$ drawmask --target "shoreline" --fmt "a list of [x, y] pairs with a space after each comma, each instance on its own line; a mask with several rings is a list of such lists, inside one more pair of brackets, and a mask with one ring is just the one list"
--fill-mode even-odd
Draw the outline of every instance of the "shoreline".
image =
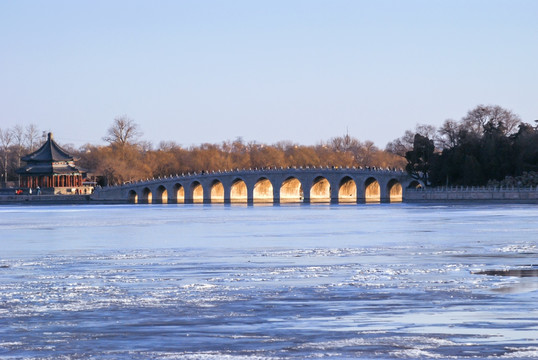
[[[130, 204], [128, 200], [123, 201], [115, 200], [92, 199], [90, 195], [0, 195], [0, 206], [5, 205], [27, 205], [31, 206], [38, 205], [123, 205]], [[477, 198], [451, 197], [446, 194], [443, 197], [440, 192], [436, 192], [437, 196], [433, 197], [428, 196], [420, 197], [415, 197], [394, 203], [431, 205], [442, 204], [452, 204], [481, 205], [490, 204], [494, 205], [509, 204], [534, 204], [538, 205], [538, 197], [534, 198], [501, 198], [483, 197]], [[151, 205], [174, 205], [176, 204], [148, 204]], [[345, 202], [341, 205], [349, 205], [354, 203]], [[366, 203], [358, 203], [355, 205], [366, 205]], [[135, 205], [149, 205], [147, 204], [132, 204]], [[298, 201], [297, 204], [303, 204]], [[203, 206], [208, 204], [199, 204]], [[225, 204], [229, 206], [234, 204]], [[334, 206], [339, 204], [330, 204]], [[380, 204], [375, 202], [372, 204]]]
[[96, 200], [91, 199], [91, 195], [0, 195], [0, 206], [3, 205], [75, 205], [108, 204], [123, 204], [128, 202]]

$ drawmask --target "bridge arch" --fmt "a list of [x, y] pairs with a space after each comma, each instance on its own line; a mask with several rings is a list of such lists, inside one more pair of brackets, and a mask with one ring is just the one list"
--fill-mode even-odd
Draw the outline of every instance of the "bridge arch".
[[139, 201], [139, 197], [135, 190], [130, 190], [128, 194], [128, 202], [132, 204], [137, 204]]
[[273, 193], [273, 185], [269, 179], [265, 177], [260, 177], [255, 183], [253, 189], [253, 202], [274, 202]]
[[242, 178], [235, 178], [232, 182], [232, 184], [230, 188], [230, 202], [242, 202], [246, 203], [248, 200], [248, 195], [247, 186], [245, 182]]
[[421, 188], [423, 187], [422, 183], [417, 180], [412, 180], [414, 181], [411, 181], [407, 187], [407, 188], [412, 189], [416, 189]]
[[164, 185], [160, 185], [156, 190], [155, 198], [153, 200], [154, 203], [159, 204], [167, 204], [168, 202], [168, 192], [165, 186]]
[[146, 204], [151, 204], [152, 202], [152, 198], [153, 198], [151, 190], [147, 187], [145, 187], [142, 191], [142, 196], [141, 203]]
[[216, 179], [212, 181], [210, 194], [211, 202], [212, 203], [223, 203], [224, 201], [224, 187], [221, 181], [217, 179]]
[[346, 176], [341, 179], [339, 183], [338, 198], [338, 202], [347, 203], [357, 203], [357, 186], [355, 181], [349, 176]]
[[282, 182], [280, 189], [280, 202], [301, 202], [304, 198], [303, 187], [301, 182], [295, 176], [291, 176]]
[[185, 190], [183, 185], [179, 183], [175, 183], [173, 187], [173, 196], [171, 200], [172, 201], [175, 203], [184, 203], [185, 201]]
[[204, 198], [203, 194], [204, 190], [202, 184], [198, 181], [193, 181], [190, 186], [190, 190], [191, 198], [193, 203], [203, 203]]
[[401, 184], [398, 180], [394, 179], [391, 179], [387, 184], [387, 192], [389, 195], [389, 202], [402, 202], [403, 194], [403, 189]]
[[331, 198], [331, 186], [329, 182], [324, 176], [318, 176], [312, 181], [312, 185], [310, 189], [310, 202], [330, 202]]
[[374, 202], [380, 202], [381, 200], [381, 189], [380, 185], [378, 181], [375, 177], [368, 177], [364, 183], [365, 192], [364, 196], [365, 200], [367, 203]]

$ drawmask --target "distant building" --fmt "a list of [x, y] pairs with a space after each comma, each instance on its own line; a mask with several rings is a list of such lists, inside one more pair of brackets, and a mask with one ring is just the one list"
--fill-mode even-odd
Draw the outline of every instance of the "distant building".
[[56, 143], [53, 138], [53, 134], [49, 132], [47, 140], [39, 149], [28, 155], [21, 157], [21, 160], [28, 164], [16, 170], [16, 173], [20, 175], [20, 187], [27, 188], [39, 188], [46, 192], [61, 193], [71, 193], [81, 191], [83, 186], [83, 171], [76, 167], [74, 157]]

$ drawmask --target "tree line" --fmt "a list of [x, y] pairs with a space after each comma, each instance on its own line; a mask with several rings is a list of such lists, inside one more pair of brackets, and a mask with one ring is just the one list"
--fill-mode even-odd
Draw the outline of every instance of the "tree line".
[[446, 120], [439, 129], [429, 125], [417, 125], [415, 131], [408, 131], [401, 137], [387, 144], [386, 150], [405, 157], [407, 161], [406, 170], [414, 177], [422, 180], [429, 185], [440, 186], [482, 186], [486, 185], [495, 186], [507, 185], [522, 186], [538, 186], [538, 177], [534, 175], [538, 170], [538, 121], [533, 125], [523, 122], [518, 115], [497, 105], [480, 105], [470, 110], [459, 122], [451, 119]]
[[[347, 134], [335, 137], [311, 146], [300, 145], [290, 141], [282, 141], [269, 145], [252, 141], [246, 142], [241, 138], [225, 141], [219, 144], [206, 143], [194, 146], [184, 147], [172, 141], [163, 141], [156, 146], [143, 139], [140, 127], [134, 120], [124, 116], [115, 118], [103, 137], [106, 145], [87, 144], [77, 148], [63, 144], [78, 160], [76, 165], [95, 175], [101, 185], [113, 185], [143, 179], [193, 172], [239, 169], [245, 168], [334, 166], [394, 168], [405, 168], [411, 176], [424, 181], [427, 185], [442, 186], [479, 185], [538, 185], [538, 123], [534, 125], [522, 122], [519, 116], [511, 111], [496, 105], [480, 105], [470, 110], [459, 120], [446, 119], [440, 128], [425, 124], [419, 124], [412, 130], [408, 130], [400, 137], [388, 143], [384, 149], [380, 149], [370, 141], [361, 141]], [[36, 149], [45, 139], [35, 125], [24, 127], [18, 125], [11, 129], [0, 129], [0, 153], [2, 180], [17, 181], [15, 170], [21, 166], [20, 158]]]
[[[321, 166], [403, 168], [407, 162], [403, 157], [378, 148], [370, 141], [361, 141], [347, 134], [329, 139], [312, 146], [299, 145], [291, 141], [281, 141], [275, 144], [262, 144], [254, 141], [246, 142], [241, 138], [225, 141], [219, 144], [206, 143], [194, 146], [184, 147], [172, 141], [163, 141], [156, 146], [143, 139], [140, 127], [134, 120], [124, 116], [115, 118], [103, 138], [107, 145], [97, 145], [87, 144], [77, 148], [63, 145], [77, 160], [76, 165], [96, 175], [100, 185], [113, 185], [143, 179], [193, 172], [239, 169], [278, 167]], [[20, 166], [20, 157], [36, 149], [35, 144], [31, 147], [26, 143], [7, 142], [0, 150], [0, 156], [6, 160], [2, 168], [6, 173], [8, 181], [17, 181], [16, 169]], [[2, 134], [12, 134], [14, 129], [4, 129]]]
[[377, 148], [371, 141], [361, 141], [347, 134], [324, 141], [314, 146], [299, 145], [290, 141], [282, 141], [271, 145], [258, 143], [254, 141], [246, 142], [241, 138], [225, 141], [219, 144], [206, 143], [194, 146], [184, 147], [172, 141], [160, 142], [155, 149], [151, 143], [140, 139], [142, 134], [137, 123], [125, 116], [115, 118], [104, 139], [109, 144], [105, 146], [86, 145], [79, 150], [80, 165], [102, 176], [103, 185], [119, 184], [135, 180], [193, 172], [257, 168], [303, 166], [367, 166], [401, 168], [405, 167], [405, 158]]

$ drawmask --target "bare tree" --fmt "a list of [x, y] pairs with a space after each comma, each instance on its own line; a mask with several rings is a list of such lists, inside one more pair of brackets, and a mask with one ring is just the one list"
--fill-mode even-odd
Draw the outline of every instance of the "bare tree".
[[[16, 125], [13, 129], [12, 133], [13, 133], [15, 152], [16, 152], [16, 156], [15, 161], [17, 170], [21, 165], [21, 158], [24, 148], [24, 128], [20, 125]], [[19, 178], [20, 180], [20, 175]]]
[[343, 151], [349, 151], [356, 148], [361, 147], [360, 141], [346, 133], [344, 136], [340, 136], [331, 138], [327, 143], [327, 147], [328, 146], [338, 152]]
[[459, 136], [461, 129], [461, 125], [456, 121], [452, 119], [446, 119], [443, 124], [438, 130], [439, 136], [439, 140], [438, 142], [440, 147], [444, 149], [451, 148], [455, 147], [458, 143]]
[[142, 140], [144, 141], [139, 141], [138, 144], [137, 144], [141, 152], [146, 153], [144, 152], [152, 151], [153, 149], [153, 145], [150, 141]]
[[112, 126], [108, 129], [107, 134], [103, 139], [109, 143], [117, 145], [123, 148], [128, 144], [132, 144], [136, 143], [136, 141], [142, 134], [137, 123], [135, 123], [133, 119], [131, 119], [124, 115], [125, 116], [116, 117], [113, 122]]
[[479, 105], [473, 109], [469, 110], [466, 116], [462, 118], [462, 123], [464, 127], [480, 136], [483, 134], [485, 126], [489, 124], [503, 129], [505, 135], [509, 135], [517, 131], [518, 127], [521, 122], [521, 118], [510, 110], [505, 109], [497, 105]]
[[181, 149], [181, 145], [178, 144], [174, 141], [160, 141], [158, 145], [157, 151], [158, 150], [163, 151], [173, 151], [179, 149]]
[[0, 129], [0, 146], [2, 151], [3, 159], [3, 177], [4, 185], [8, 178], [8, 160], [10, 148], [13, 138], [13, 132], [9, 129], [4, 130]]
[[34, 124], [29, 124], [25, 129], [25, 135], [24, 135], [27, 147], [30, 152], [33, 152], [38, 143], [39, 139], [39, 132], [37, 126]]
[[437, 139], [437, 130], [435, 126], [427, 124], [417, 124], [415, 128], [415, 133], [417, 133], [432, 140], [436, 141]]
[[426, 124], [416, 124], [415, 130], [406, 130], [403, 136], [392, 141], [387, 144], [385, 148], [385, 151], [404, 157], [407, 152], [413, 149], [414, 140], [416, 133], [433, 140], [437, 142], [436, 129], [434, 126]]
[[414, 132], [411, 130], [406, 130], [404, 135], [388, 143], [385, 148], [385, 151], [404, 157], [406, 152], [411, 150], [413, 145]]
[[360, 166], [370, 166], [375, 164], [373, 160], [375, 155], [379, 150], [372, 141], [367, 140], [359, 145], [353, 152], [356, 163]]

